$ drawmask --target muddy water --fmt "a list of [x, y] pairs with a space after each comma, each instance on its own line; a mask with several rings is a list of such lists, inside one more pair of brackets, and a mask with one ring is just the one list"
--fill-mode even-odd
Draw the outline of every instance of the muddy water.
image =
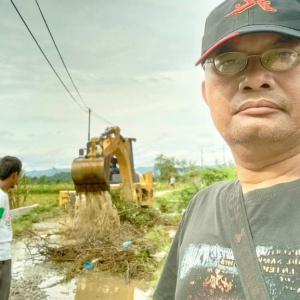
[[151, 292], [149, 288], [149, 283], [141, 281], [133, 281], [126, 285], [124, 278], [110, 276], [90, 270], [84, 270], [79, 276], [67, 283], [61, 283], [63, 277], [60, 273], [63, 266], [58, 267], [51, 263], [44, 263], [43, 258], [34, 253], [34, 249], [30, 249], [31, 255], [23, 241], [18, 241], [13, 243], [13, 283], [11, 300], [22, 300], [26, 299], [41, 300], [95, 300], [99, 299], [106, 300], [146, 300], [151, 299]]
[[77, 287], [75, 296], [74, 300], [100, 299], [103, 300], [135, 300], [150, 299], [150, 292], [147, 288], [147, 285], [144, 283], [135, 281], [131, 283], [127, 284], [124, 281], [124, 279], [108, 276], [101, 274], [85, 274], [87, 275], [80, 276], [77, 280]]
[[13, 263], [12, 270], [12, 287], [10, 300], [63, 300], [74, 300], [74, 296], [76, 289], [76, 281], [72, 280], [66, 284], [59, 284], [64, 277], [59, 273], [59, 269], [53, 264], [49, 263], [45, 263], [43, 257], [38, 255], [36, 249], [30, 247], [30, 253], [24, 241], [18, 241], [12, 243], [12, 259]]

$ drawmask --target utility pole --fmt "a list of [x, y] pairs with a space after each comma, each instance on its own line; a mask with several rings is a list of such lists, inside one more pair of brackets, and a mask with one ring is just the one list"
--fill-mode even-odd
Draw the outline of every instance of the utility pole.
[[91, 110], [89, 107], [89, 115], [88, 128], [88, 142], [90, 139], [90, 122], [91, 114]]
[[[88, 126], [88, 141], [89, 142], [90, 138], [90, 120], [91, 114], [91, 110], [89, 107], [88, 113], [89, 111]], [[89, 153], [89, 146], [88, 145], [90, 144], [88, 143], [87, 143], [87, 147], [86, 150], [87, 148], [87, 153]]]

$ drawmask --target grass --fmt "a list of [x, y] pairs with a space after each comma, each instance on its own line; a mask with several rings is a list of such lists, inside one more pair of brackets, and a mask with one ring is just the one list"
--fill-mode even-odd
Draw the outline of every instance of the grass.
[[155, 191], [161, 191], [170, 189], [170, 186], [168, 182], [154, 182], [153, 185]]
[[145, 234], [144, 238], [149, 240], [156, 249], [160, 252], [164, 251], [168, 251], [169, 248], [172, 241], [172, 239], [169, 234], [165, 227], [164, 227], [160, 225], [152, 228]]
[[183, 211], [188, 205], [194, 194], [200, 189], [198, 184], [191, 182], [192, 183], [179, 184], [175, 187], [174, 191], [168, 192], [155, 197], [155, 206], [160, 209], [161, 212], [166, 213], [176, 213], [181, 214]]
[[[148, 278], [148, 280], [157, 280], [163, 262], [157, 262], [150, 256], [158, 252], [167, 252], [171, 244], [172, 240], [169, 235], [169, 228], [176, 228], [180, 217], [166, 216], [154, 208], [142, 208], [119, 200], [118, 194], [111, 193], [120, 216], [121, 222], [125, 225], [125, 229], [133, 228], [133, 232], [137, 234], [137, 239], [134, 239], [134, 244], [125, 251], [119, 248], [122, 243], [113, 237], [106, 245], [98, 245], [98, 240], [86, 242], [86, 244], [76, 245], [74, 249], [70, 249], [70, 255], [74, 252], [77, 256], [78, 266], [71, 273], [80, 271], [83, 262], [89, 259], [86, 255], [97, 256], [98, 252], [92, 253], [98, 249], [108, 249], [110, 254], [102, 253], [106, 260], [102, 262], [99, 266], [103, 267], [107, 266], [107, 271], [114, 272], [123, 272], [129, 262], [130, 266], [130, 277], [136, 277]], [[26, 200], [25, 206], [35, 204], [40, 204], [29, 213], [17, 219], [12, 221], [13, 230], [15, 238], [21, 238], [32, 229], [34, 224], [60, 215], [65, 213], [59, 206], [59, 190], [73, 190], [63, 185], [56, 186], [51, 186], [51, 191], [47, 191], [43, 192], [47, 185], [40, 187], [35, 187], [35, 191], [32, 194], [32, 187], [30, 187], [30, 192]], [[115, 255], [111, 255], [115, 249], [117, 249]], [[80, 250], [82, 250], [82, 254], [79, 255]], [[85, 250], [87, 246], [89, 251]]]
[[28, 185], [28, 189], [29, 189], [31, 195], [40, 194], [58, 194], [60, 190], [61, 191], [66, 190], [70, 191], [71, 190], [75, 190], [74, 185], [73, 183], [47, 183], [43, 184], [32, 184]]
[[39, 204], [39, 206], [35, 207], [31, 212], [19, 218], [12, 221], [12, 226], [14, 234], [14, 237], [22, 237], [25, 232], [32, 229], [32, 225], [34, 224], [53, 217], [59, 216], [62, 212], [61, 208], [58, 205], [58, 195], [54, 194], [33, 194], [28, 197], [26, 205]]

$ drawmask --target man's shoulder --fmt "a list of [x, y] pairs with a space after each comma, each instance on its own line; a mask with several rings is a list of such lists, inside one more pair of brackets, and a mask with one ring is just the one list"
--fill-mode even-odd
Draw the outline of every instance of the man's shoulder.
[[[201, 232], [203, 239], [206, 244], [209, 238], [206, 231], [208, 226], [210, 227], [209, 231], [214, 232], [218, 232], [220, 224], [227, 224], [228, 216], [228, 201], [230, 198], [232, 191], [235, 191], [236, 185], [239, 183], [238, 180], [234, 180], [230, 181], [221, 181], [213, 184], [202, 189], [194, 196], [186, 210], [183, 218], [182, 225], [182, 236], [188, 232], [194, 234], [194, 231]], [[194, 239], [191, 237], [192, 241]]]
[[8, 194], [0, 188], [0, 200], [3, 199], [8, 199]]
[[4, 200], [8, 199], [8, 196], [6, 192], [4, 192], [0, 187], [0, 202], [2, 201], [6, 201]]
[[195, 194], [190, 203], [188, 209], [190, 211], [204, 210], [208, 208], [210, 208], [210, 209], [214, 206], [219, 205], [223, 205], [227, 198], [228, 199], [229, 194], [235, 187], [238, 181], [239, 180], [232, 180], [230, 181], [223, 181], [217, 182], [200, 190]]
[[209, 195], [216, 195], [229, 192], [234, 188], [237, 183], [237, 179], [233, 180], [227, 181], [220, 181], [206, 187], [197, 192], [197, 193], [194, 198], [198, 197], [202, 198], [201, 197]]
[[230, 181], [220, 181], [206, 187], [197, 192], [192, 199], [189, 205], [188, 210], [192, 211], [195, 209], [197, 210], [201, 208], [202, 209], [207, 206], [212, 207], [213, 203], [219, 203], [224, 202], [227, 198], [228, 200], [228, 195], [234, 188], [238, 181], [236, 180], [232, 180]]

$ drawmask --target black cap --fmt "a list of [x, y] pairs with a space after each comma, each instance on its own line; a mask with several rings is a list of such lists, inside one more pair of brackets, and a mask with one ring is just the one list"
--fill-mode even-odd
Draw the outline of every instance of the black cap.
[[202, 49], [201, 56], [196, 63], [196, 66], [203, 62], [209, 53], [226, 41], [237, 36], [250, 33], [269, 32], [294, 36], [300, 38], [300, 0], [225, 0], [211, 12], [206, 21], [204, 35], [202, 41]]

